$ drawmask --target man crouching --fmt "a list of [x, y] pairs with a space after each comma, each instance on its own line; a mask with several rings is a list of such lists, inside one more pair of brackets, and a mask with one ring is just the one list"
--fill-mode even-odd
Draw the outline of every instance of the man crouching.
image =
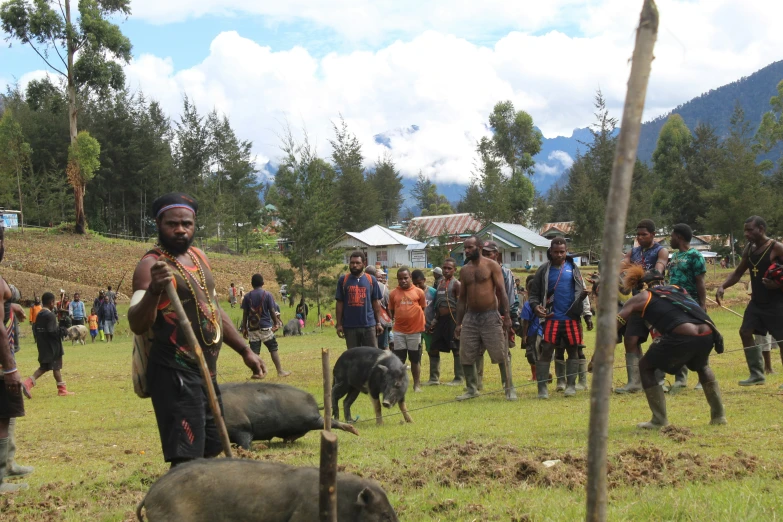
[[147, 387], [155, 411], [165, 460], [173, 466], [192, 459], [217, 456], [223, 449], [209, 405], [197, 360], [190, 349], [173, 307], [165, 294], [167, 284], [173, 282], [189, 321], [202, 348], [219, 400], [220, 394], [215, 378], [218, 355], [224, 341], [242, 357], [247, 367], [253, 371], [253, 378], [263, 378], [266, 372], [264, 364], [245, 342], [227, 315], [219, 306], [215, 290], [215, 282], [207, 259], [203, 252], [191, 246], [194, 237], [197, 202], [181, 192], [162, 196], [153, 202], [152, 210], [157, 222], [159, 241], [155, 248], [146, 253], [136, 267], [133, 278], [134, 295], [128, 314], [130, 328], [136, 335], [147, 335], [151, 342], [147, 371]]
[[[649, 287], [628, 300], [617, 317], [619, 331], [633, 314], [639, 316], [662, 335], [648, 350], [639, 363], [641, 382], [653, 415], [651, 421], [638, 424], [638, 428], [657, 429], [668, 425], [665, 394], [655, 375], [655, 371], [659, 370], [674, 375], [684, 366], [697, 373], [711, 410], [711, 424], [727, 424], [717, 380], [709, 365], [709, 355], [714, 346], [718, 353], [723, 353], [723, 339], [711, 319], [693, 298], [679, 287], [673, 285]], [[644, 283], [650, 283], [663, 278], [657, 272], [645, 273], [643, 267], [636, 265], [625, 266], [626, 273], [624, 283], [626, 290], [637, 289]]]

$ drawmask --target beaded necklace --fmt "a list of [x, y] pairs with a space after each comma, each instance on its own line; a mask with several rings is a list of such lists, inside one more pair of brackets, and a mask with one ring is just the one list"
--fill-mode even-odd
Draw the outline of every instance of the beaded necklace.
[[[197, 270], [199, 278], [194, 277], [178, 260], [176, 257], [167, 251], [159, 244], [155, 246], [161, 253], [165, 257], [172, 261], [183, 279], [187, 284], [194, 301], [197, 310], [197, 314], [201, 315], [215, 327], [215, 334], [212, 341], [208, 343], [201, 321], [198, 321], [202, 339], [206, 346], [211, 346], [217, 343], [221, 336], [221, 328], [220, 323], [217, 319], [215, 310], [211, 299], [208, 292], [207, 284], [205, 274], [202, 266], [197, 257], [193, 254], [192, 249], [188, 248], [187, 253]], [[191, 283], [191, 278], [205, 294], [211, 317], [207, 317], [201, 307], [196, 293]]]

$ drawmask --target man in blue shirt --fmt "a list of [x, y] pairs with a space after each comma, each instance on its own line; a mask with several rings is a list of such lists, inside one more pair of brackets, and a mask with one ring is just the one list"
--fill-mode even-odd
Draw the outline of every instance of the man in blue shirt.
[[547, 256], [549, 260], [538, 269], [529, 287], [529, 304], [538, 317], [544, 320], [543, 337], [540, 347], [540, 354], [536, 366], [536, 377], [538, 384], [539, 398], [548, 399], [547, 382], [551, 360], [557, 348], [563, 348], [568, 355], [568, 360], [561, 365], [556, 365], [556, 373], [566, 377], [565, 396], [573, 396], [576, 392], [576, 378], [583, 365], [586, 370], [587, 360], [581, 358], [579, 352], [583, 342], [581, 324], [581, 317], [585, 316], [588, 328], [592, 330], [592, 316], [581, 273], [572, 258], [568, 256], [566, 241], [562, 238], [554, 238], [551, 243]]
[[73, 301], [69, 305], [69, 314], [71, 318], [72, 325], [84, 325], [86, 317], [85, 310], [84, 302], [80, 300], [80, 294], [75, 292]]
[[380, 322], [380, 301], [382, 294], [376, 278], [364, 272], [365, 264], [365, 254], [360, 251], [353, 251], [349, 259], [349, 267], [350, 273], [340, 277], [337, 284], [336, 295], [336, 330], [338, 337], [345, 338], [347, 349], [362, 346], [369, 346], [378, 347], [377, 336], [383, 334], [383, 328]]
[[292, 373], [283, 369], [278, 352], [278, 344], [274, 334], [282, 325], [279, 309], [271, 293], [263, 290], [264, 280], [262, 274], [254, 274], [251, 279], [252, 291], [244, 295], [241, 305], [243, 315], [240, 330], [244, 337], [248, 339], [251, 350], [257, 355], [260, 355], [260, 347], [262, 343], [266, 346], [279, 377], [286, 377]]

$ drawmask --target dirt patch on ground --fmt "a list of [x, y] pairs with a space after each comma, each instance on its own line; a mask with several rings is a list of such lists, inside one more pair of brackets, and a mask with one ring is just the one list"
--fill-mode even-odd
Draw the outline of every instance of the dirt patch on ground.
[[[484, 444], [469, 441], [462, 443], [453, 443], [423, 451], [413, 464], [396, 461], [393, 468], [381, 470], [357, 468], [349, 464], [340, 466], [340, 470], [375, 479], [388, 488], [403, 491], [408, 487], [421, 488], [432, 482], [445, 487], [467, 487], [484, 485], [489, 481], [511, 486], [583, 488], [586, 482], [586, 457], [570, 453], [559, 454], [540, 450], [525, 450], [510, 445], [497, 443]], [[721, 480], [742, 478], [755, 472], [759, 467], [759, 458], [739, 451], [732, 455], [713, 457], [688, 452], [668, 453], [648, 444], [624, 450], [609, 457], [608, 470], [608, 483], [610, 488], [625, 486], [671, 486], [686, 482], [713, 482]], [[442, 501], [432, 507], [435, 512], [447, 512], [451, 507], [448, 502]], [[669, 430], [672, 437], [687, 437], [691, 435], [688, 429]], [[559, 461], [550, 466], [545, 466], [544, 461]]]
[[677, 442], [684, 442], [691, 438], [693, 435], [692, 431], [686, 427], [681, 427], [670, 425], [661, 429], [660, 433], [669, 438]]

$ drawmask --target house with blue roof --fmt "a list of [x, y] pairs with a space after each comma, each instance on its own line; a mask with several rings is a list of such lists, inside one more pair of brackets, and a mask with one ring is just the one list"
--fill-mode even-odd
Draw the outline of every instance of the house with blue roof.
[[[498, 244], [501, 264], [511, 268], [523, 268], [529, 265], [533, 267], [539, 266], [547, 260], [546, 252], [550, 245], [550, 240], [521, 225], [509, 223], [491, 222], [475, 234], [482, 240], [493, 240]], [[464, 260], [463, 244], [452, 250], [452, 255], [461, 265]]]

